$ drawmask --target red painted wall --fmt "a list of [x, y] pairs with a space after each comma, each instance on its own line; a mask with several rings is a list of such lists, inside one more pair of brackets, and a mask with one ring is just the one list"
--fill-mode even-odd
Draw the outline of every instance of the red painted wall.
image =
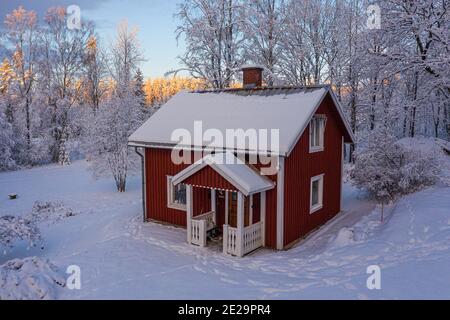
[[213, 169], [207, 165], [206, 167], [194, 174], [183, 182], [192, 185], [196, 185], [205, 187], [221, 189], [232, 191], [236, 191], [236, 188], [224, 178]]
[[[171, 159], [171, 150], [147, 148], [145, 152], [146, 180], [146, 189], [147, 219], [150, 219], [180, 226], [186, 227], [186, 211], [172, 209], [167, 207], [167, 176], [173, 176], [188, 166], [186, 165], [174, 165]], [[266, 246], [270, 248], [276, 248], [276, 213], [277, 201], [276, 188], [266, 192]], [[236, 189], [213, 170], [209, 166], [205, 168], [185, 181], [194, 185], [203, 185], [232, 190]], [[210, 208], [211, 201], [208, 189], [200, 188], [193, 188], [194, 205], [194, 215], [200, 214], [206, 208]], [[267, 177], [276, 183], [277, 175]], [[259, 218], [259, 202], [256, 206], [257, 214], [253, 215]], [[260, 168], [261, 164], [254, 167]]]
[[[344, 134], [343, 128], [330, 96], [327, 96], [318, 110], [316, 114], [324, 114], [327, 118], [325, 133], [325, 147], [323, 152], [309, 153], [309, 125], [291, 154], [285, 161], [284, 228], [284, 245], [287, 245], [304, 236], [330, 219], [340, 212], [341, 190], [341, 174], [342, 166], [341, 162], [342, 152], [342, 137]], [[310, 214], [310, 188], [311, 178], [320, 174], [324, 174], [323, 208], [315, 213]]]
[[[146, 164], [146, 191], [147, 219], [150, 219], [179, 226], [186, 226], [186, 211], [173, 209], [167, 207], [167, 176], [173, 176], [186, 167], [186, 165], [175, 165], [171, 159], [171, 150], [163, 149], [153, 149], [147, 148], [145, 151]], [[194, 216], [211, 210], [211, 201], [208, 189], [194, 188], [193, 197], [193, 204]]]
[[[332, 99], [329, 95], [324, 100], [317, 113], [327, 115], [327, 122], [325, 136], [325, 151], [309, 154], [309, 126], [305, 131], [291, 154], [285, 161], [284, 212], [284, 246], [304, 236], [336, 215], [340, 210], [342, 137], [345, 133], [344, 128], [333, 105]], [[186, 212], [167, 208], [167, 175], [173, 176], [186, 167], [186, 165], [174, 165], [171, 160], [171, 150], [146, 148], [146, 182], [147, 218], [180, 226], [186, 226]], [[277, 194], [276, 187], [266, 193], [266, 246], [270, 248], [276, 248], [276, 224]], [[187, 182], [194, 184], [212, 186], [220, 188], [234, 190], [235, 188], [209, 167], [191, 177]], [[311, 215], [309, 214], [310, 206], [310, 178], [321, 174], [325, 174], [324, 181], [323, 208]], [[209, 211], [211, 199], [208, 189], [194, 188], [194, 215]], [[267, 177], [276, 183], [277, 175]], [[259, 170], [262, 165], [255, 165]], [[256, 208], [257, 213], [261, 208]]]
[[[277, 221], [276, 217], [277, 213], [277, 188], [275, 185], [275, 188], [266, 192], [266, 225], [266, 247], [276, 249], [276, 227]], [[265, 176], [276, 184], [278, 175], [273, 175], [271, 176]], [[257, 164], [253, 166], [260, 171], [262, 167], [266, 167], [266, 165]]]

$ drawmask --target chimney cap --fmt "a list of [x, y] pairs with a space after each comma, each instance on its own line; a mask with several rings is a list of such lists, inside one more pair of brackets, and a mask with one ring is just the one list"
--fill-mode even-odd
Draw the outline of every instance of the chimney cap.
[[245, 64], [241, 66], [240, 70], [245, 71], [243, 70], [257, 69], [261, 70], [265, 70], [265, 67], [261, 65], [255, 64]]

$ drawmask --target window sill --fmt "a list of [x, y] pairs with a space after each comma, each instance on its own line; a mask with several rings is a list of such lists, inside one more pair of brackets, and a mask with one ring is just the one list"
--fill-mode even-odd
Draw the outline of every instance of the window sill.
[[322, 152], [324, 151], [324, 147], [310, 147], [309, 152], [310, 153], [315, 153]]
[[187, 211], [187, 209], [186, 205], [174, 204], [167, 204], [167, 207], [171, 209], [183, 211]]
[[319, 205], [312, 207], [310, 210], [310, 214], [313, 214], [319, 211], [323, 208], [323, 205]]

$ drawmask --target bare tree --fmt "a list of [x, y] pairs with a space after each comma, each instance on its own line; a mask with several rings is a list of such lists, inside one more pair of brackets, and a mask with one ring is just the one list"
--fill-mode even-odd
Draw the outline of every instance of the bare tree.
[[83, 54], [86, 47], [93, 34], [93, 25], [89, 23], [83, 23], [80, 29], [68, 30], [66, 22], [66, 13], [65, 8], [61, 7], [49, 8], [45, 18], [46, 24], [42, 39], [43, 38], [41, 70], [42, 75], [41, 88], [45, 93], [47, 97], [47, 103], [50, 110], [50, 115], [49, 124], [52, 131], [53, 144], [51, 147], [51, 152], [53, 161], [63, 164], [68, 164], [70, 161], [67, 147], [67, 143], [71, 133], [70, 122], [70, 110], [79, 99], [82, 87], [77, 85], [83, 68]]
[[136, 170], [139, 163], [137, 157], [128, 146], [128, 138], [144, 120], [144, 112], [142, 96], [137, 94], [135, 84], [134, 77], [142, 60], [142, 56], [139, 46], [136, 29], [129, 29], [127, 24], [123, 22], [118, 26], [115, 42], [111, 45], [110, 68], [111, 75], [115, 82], [115, 89], [110, 99], [101, 103], [96, 116], [92, 118], [89, 128], [87, 148], [86, 152], [95, 176], [113, 175], [118, 192], [125, 192], [127, 178], [130, 171]]
[[234, 72], [242, 63], [242, 43], [243, 39], [242, 34], [239, 29], [239, 24], [237, 20], [237, 9], [239, 5], [238, 0], [188, 0], [180, 4], [177, 15], [181, 23], [176, 30], [177, 38], [184, 37], [187, 48], [186, 53], [178, 58], [185, 67], [181, 70], [186, 70], [194, 77], [206, 80], [211, 87], [216, 88], [225, 88], [230, 86], [233, 80]]
[[38, 37], [37, 16], [34, 11], [26, 11], [23, 7], [19, 7], [6, 16], [5, 22], [6, 30], [5, 35], [8, 42], [14, 49], [12, 57], [12, 65], [15, 78], [14, 84], [20, 100], [15, 103], [23, 106], [25, 117], [25, 132], [27, 147], [29, 151], [31, 148], [32, 130], [31, 115], [31, 108], [34, 96], [34, 92], [36, 81], [36, 58], [38, 43]]
[[285, 7], [284, 0], [252, 0], [245, 1], [240, 14], [240, 20], [241, 28], [245, 38], [244, 47], [246, 59], [263, 66], [266, 68], [266, 80], [268, 85], [271, 86], [274, 84], [274, 78], [277, 71], [278, 63], [280, 56], [280, 44], [283, 34], [282, 26], [284, 22], [284, 11]]
[[99, 44], [98, 38], [92, 35], [88, 40], [83, 59], [84, 68], [82, 77], [83, 87], [83, 94], [82, 98], [92, 109], [94, 113], [96, 112], [99, 107], [101, 101], [108, 89], [106, 78], [107, 72], [107, 63], [105, 54]]

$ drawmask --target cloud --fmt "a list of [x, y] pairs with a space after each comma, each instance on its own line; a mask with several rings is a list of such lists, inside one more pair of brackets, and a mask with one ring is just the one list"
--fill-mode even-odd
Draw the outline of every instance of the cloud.
[[22, 6], [27, 10], [32, 10], [36, 11], [39, 17], [42, 18], [46, 12], [49, 7], [62, 6], [66, 7], [73, 4], [79, 6], [83, 10], [90, 10], [95, 9], [99, 7], [104, 3], [111, 0], [20, 0], [2, 0], [2, 4], [0, 6], [0, 20], [1, 24], [7, 14], [11, 12], [12, 10]]

